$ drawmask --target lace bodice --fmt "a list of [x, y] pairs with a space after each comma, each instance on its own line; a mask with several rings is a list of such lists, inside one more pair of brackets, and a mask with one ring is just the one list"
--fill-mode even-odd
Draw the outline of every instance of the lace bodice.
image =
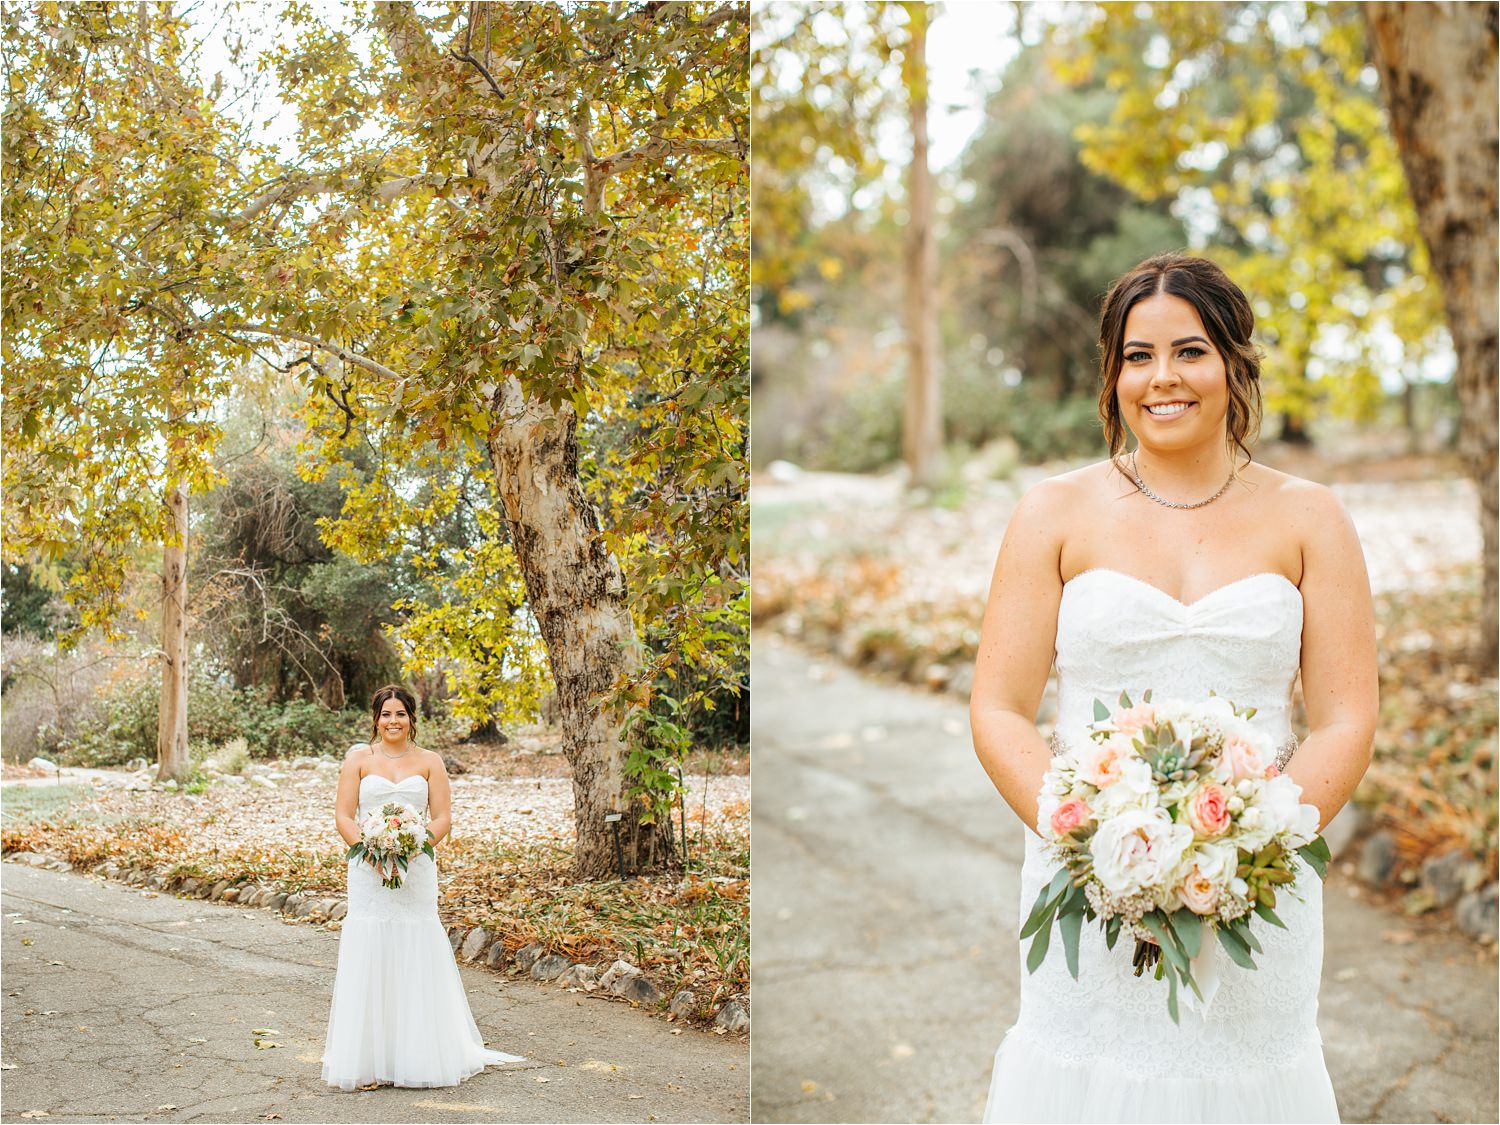
[[1188, 605], [1144, 581], [1119, 571], [1099, 568], [1077, 574], [1065, 585], [1057, 625], [1058, 731], [1071, 742], [1092, 719], [1095, 698], [1113, 707], [1123, 689], [1137, 702], [1146, 689], [1154, 689], [1154, 697], [1199, 701], [1212, 690], [1239, 706], [1258, 709], [1252, 721], [1279, 746], [1288, 738], [1291, 689], [1299, 669], [1303, 606], [1299, 590], [1279, 573], [1257, 573], [1220, 587]]
[[[1265, 948], [1254, 973], [1222, 964], [1221, 985], [1207, 1015], [1184, 1011], [1180, 1027], [1168, 1021], [1164, 983], [1132, 976], [1132, 941], [1107, 950], [1097, 924], [1084, 925], [1079, 981], [1068, 976], [1057, 940], [1034, 976], [1021, 967], [1022, 1012], [1011, 1034], [1032, 1043], [1055, 1058], [1080, 1064], [1104, 1060], [1137, 1077], [1210, 1076], [1235, 1062], [1278, 1066], [1317, 1047], [1316, 1006], [1322, 947], [1321, 882], [1310, 874], [1297, 882], [1300, 898], [1280, 893], [1276, 908], [1288, 930], [1257, 924], [1255, 930]], [[1081, 740], [1096, 698], [1112, 707], [1123, 689], [1135, 700], [1149, 687], [1157, 698], [1201, 699], [1212, 689], [1241, 707], [1258, 708], [1251, 721], [1281, 746], [1290, 734], [1290, 693], [1299, 668], [1303, 607], [1299, 590], [1280, 574], [1256, 574], [1225, 585], [1188, 605], [1142, 580], [1115, 570], [1097, 569], [1078, 574], [1065, 585], [1057, 619], [1056, 651], [1059, 685], [1057, 734], [1067, 741]], [[1039, 837], [1029, 831], [1018, 912], [1022, 920], [1058, 866]]]
[[358, 813], [360, 820], [373, 809], [392, 801], [403, 803], [423, 814], [427, 812], [428, 794], [428, 784], [425, 777], [414, 775], [395, 783], [379, 775], [368, 774], [360, 780]]

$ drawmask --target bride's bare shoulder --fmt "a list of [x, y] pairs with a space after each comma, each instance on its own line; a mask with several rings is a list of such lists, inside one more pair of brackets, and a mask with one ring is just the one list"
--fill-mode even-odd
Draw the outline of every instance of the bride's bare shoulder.
[[1326, 485], [1277, 470], [1261, 464], [1251, 464], [1241, 471], [1240, 477], [1264, 499], [1276, 507], [1278, 511], [1292, 517], [1324, 518], [1333, 513], [1343, 513], [1343, 507], [1336, 494]]
[[1082, 505], [1108, 498], [1118, 492], [1123, 478], [1111, 461], [1105, 460], [1084, 465], [1069, 471], [1045, 478], [1028, 489], [1023, 499], [1038, 507], [1044, 507], [1060, 516], [1074, 512]]

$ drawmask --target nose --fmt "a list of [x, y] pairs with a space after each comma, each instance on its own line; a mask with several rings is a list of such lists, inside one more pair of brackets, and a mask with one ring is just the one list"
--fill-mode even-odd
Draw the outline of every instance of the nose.
[[1169, 354], [1157, 357], [1153, 365], [1151, 379], [1151, 386], [1169, 386], [1178, 383], [1180, 378], [1176, 375], [1173, 365], [1173, 357]]

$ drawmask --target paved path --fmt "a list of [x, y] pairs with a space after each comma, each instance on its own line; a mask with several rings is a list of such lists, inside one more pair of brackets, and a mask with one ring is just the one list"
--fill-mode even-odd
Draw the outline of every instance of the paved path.
[[[455, 1088], [340, 1092], [321, 1083], [320, 1059], [337, 953], [337, 934], [287, 922], [268, 912], [152, 894], [101, 879], [3, 864], [3, 1003], [0, 1018], [4, 1047], [3, 1120], [19, 1122], [40, 1110], [48, 1122], [139, 1121], [256, 1122], [276, 1113], [283, 1122], [411, 1122], [746, 1121], [750, 1053], [742, 1042], [685, 1030], [619, 1005], [477, 969], [462, 970], [474, 1015], [489, 1044], [531, 1061], [488, 1069]], [[254, 1029], [269, 1029], [279, 1048], [257, 1050]]]
[[[756, 633], [752, 653], [755, 804], [753, 913], [755, 1000], [753, 1120], [768, 1122], [880, 1122], [975, 1121], [982, 1111], [993, 1053], [1018, 1008], [1017, 891], [1024, 830], [986, 779], [972, 752], [965, 705], [954, 699], [863, 679], [834, 663], [812, 657], [769, 633]], [[1320, 1017], [1325, 1053], [1345, 1122], [1493, 1122], [1497, 1120], [1497, 975], [1494, 955], [1445, 932], [1441, 924], [1414, 922], [1359, 900], [1358, 887], [1334, 873], [1325, 899], [1327, 940]]]

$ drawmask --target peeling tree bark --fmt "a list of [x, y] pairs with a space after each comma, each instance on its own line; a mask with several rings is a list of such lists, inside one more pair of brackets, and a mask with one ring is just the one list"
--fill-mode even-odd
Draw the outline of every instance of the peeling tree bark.
[[518, 380], [509, 378], [496, 390], [493, 401], [496, 424], [489, 441], [491, 459], [531, 609], [541, 628], [554, 678], [559, 721], [572, 776], [577, 834], [576, 864], [581, 878], [608, 878], [616, 869], [613, 826], [603, 818], [610, 813], [624, 814], [618, 823], [628, 871], [659, 867], [676, 861], [670, 824], [641, 824], [627, 802], [621, 717], [601, 708], [601, 701], [619, 677], [636, 669], [640, 656], [620, 565], [601, 542], [598, 515], [583, 491], [578, 471], [577, 419], [570, 403], [554, 407], [527, 398]]
[[157, 780], [186, 782], [189, 771], [187, 740], [187, 576], [188, 506], [186, 489], [180, 482], [171, 485], [167, 498], [176, 540], [164, 545], [163, 561], [161, 617], [162, 645], [162, 685], [159, 699]]
[[1497, 318], [1497, 263], [1500, 259], [1500, 234], [1497, 230], [1497, 148], [1500, 144], [1500, 107], [1497, 103], [1497, 6], [1493, 3], [1376, 3], [1365, 6], [1372, 49], [1422, 234], [1443, 289], [1448, 324], [1458, 357], [1456, 387], [1461, 407], [1459, 449], [1467, 471], [1478, 487], [1483, 545], [1482, 611], [1479, 659], [1492, 670], [1497, 664], [1500, 540], [1496, 527], [1500, 485], [1497, 479]]

